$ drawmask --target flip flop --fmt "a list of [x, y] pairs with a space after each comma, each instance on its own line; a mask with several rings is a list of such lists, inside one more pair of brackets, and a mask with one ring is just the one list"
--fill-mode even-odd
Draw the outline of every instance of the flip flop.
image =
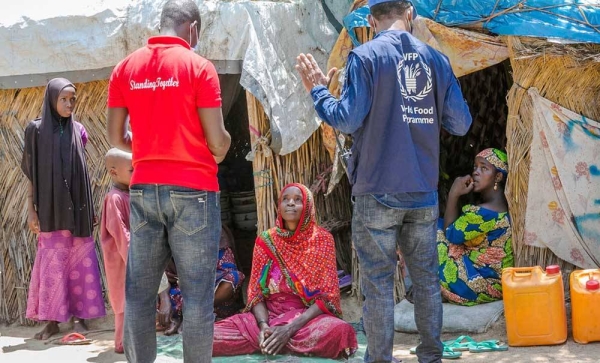
[[468, 351], [470, 347], [473, 347], [477, 345], [477, 343], [474, 339], [467, 335], [464, 335], [460, 336], [454, 340], [450, 340], [446, 341], [443, 342], [444, 345], [450, 348], [454, 351]]
[[499, 351], [507, 351], [509, 346], [496, 340], [488, 340], [486, 341], [478, 342], [475, 346], [469, 347], [469, 352], [474, 353], [490, 352]]
[[459, 351], [454, 351], [452, 348], [445, 346], [444, 347], [442, 359], [457, 359], [461, 357], [462, 355], [463, 354]]
[[79, 333], [75, 333], [75, 332], [66, 335], [54, 344], [63, 345], [86, 345], [91, 344], [92, 340], [87, 338], [81, 334]]
[[[462, 353], [459, 351], [455, 351], [451, 348], [447, 346], [444, 346], [443, 354], [442, 359], [457, 359], [461, 357]], [[416, 354], [416, 347], [414, 347], [409, 349], [410, 354]]]

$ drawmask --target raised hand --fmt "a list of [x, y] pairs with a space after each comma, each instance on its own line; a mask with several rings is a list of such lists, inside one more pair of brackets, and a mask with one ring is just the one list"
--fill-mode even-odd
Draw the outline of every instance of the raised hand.
[[301, 77], [305, 89], [309, 92], [315, 87], [319, 85], [328, 86], [331, 79], [337, 70], [336, 68], [332, 68], [327, 75], [324, 74], [311, 54], [304, 55], [302, 52], [297, 58], [297, 63], [295, 67]]

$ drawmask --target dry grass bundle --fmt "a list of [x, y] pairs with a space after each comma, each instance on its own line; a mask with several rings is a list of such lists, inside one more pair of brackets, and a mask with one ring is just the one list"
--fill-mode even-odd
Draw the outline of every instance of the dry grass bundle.
[[[40, 115], [44, 92], [44, 87], [16, 90], [0, 90], [0, 110], [4, 110], [0, 116], [0, 135], [1, 139], [0, 154], [3, 161], [0, 165], [0, 272], [0, 322], [12, 322], [18, 319], [21, 324], [33, 324], [25, 318], [27, 294], [31, 269], [34, 261], [37, 247], [36, 239], [28, 230], [26, 223], [27, 219], [26, 196], [26, 179], [20, 169], [23, 147], [24, 130], [28, 123]], [[109, 187], [109, 180], [104, 170], [103, 156], [109, 147], [106, 137], [105, 124], [107, 81], [98, 81], [78, 85], [78, 102], [75, 112], [79, 121], [85, 126], [90, 137], [86, 149], [88, 168], [91, 181], [95, 209], [98, 216], [104, 195]], [[98, 249], [98, 255], [101, 260], [102, 255]], [[100, 260], [101, 269], [103, 273], [103, 264]]]
[[522, 60], [528, 58], [535, 58], [548, 55], [551, 56], [564, 56], [571, 57], [579, 63], [589, 61], [600, 62], [600, 53], [598, 53], [598, 45], [594, 44], [572, 44], [550, 43], [542, 39], [534, 38], [520, 38], [521, 45], [514, 57], [518, 60]]
[[270, 123], [259, 101], [247, 92], [248, 113], [251, 131], [251, 141], [254, 153], [253, 165], [255, 190], [258, 215], [258, 232], [263, 231], [275, 225], [277, 213], [277, 202], [281, 189], [288, 183], [301, 183], [309, 187], [314, 193], [317, 218], [322, 225], [330, 230], [335, 237], [338, 256], [338, 264], [346, 271], [351, 272], [351, 265], [349, 223], [351, 216], [350, 193], [347, 181], [342, 182], [331, 194], [325, 197], [332, 164], [330, 157], [323, 145], [321, 133], [316, 131], [298, 150], [287, 155], [275, 155], [269, 147], [270, 139]]
[[506, 192], [510, 207], [513, 226], [513, 240], [517, 265], [544, 265], [558, 263], [569, 269], [573, 267], [560, 260], [549, 250], [527, 246], [523, 242], [526, 206], [529, 183], [530, 150], [532, 139], [532, 101], [526, 91], [531, 87], [536, 87], [542, 96], [575, 112], [595, 120], [600, 119], [600, 62], [600, 45], [559, 45], [546, 43], [546, 48], [540, 40], [514, 37], [507, 37], [506, 41], [509, 47], [514, 83], [508, 95], [509, 116], [507, 126], [507, 147], [510, 169]]

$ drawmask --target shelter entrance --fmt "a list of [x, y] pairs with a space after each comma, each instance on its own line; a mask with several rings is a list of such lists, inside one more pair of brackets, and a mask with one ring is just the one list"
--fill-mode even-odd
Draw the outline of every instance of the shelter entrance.
[[221, 84], [225, 127], [231, 136], [231, 146], [224, 161], [219, 164], [218, 173], [219, 184], [221, 192], [221, 223], [231, 229], [235, 240], [235, 252], [238, 268], [249, 277], [254, 243], [257, 233], [257, 210], [254, 189], [254, 181], [252, 163], [246, 159], [246, 155], [251, 151], [251, 146], [249, 130], [249, 122], [246, 98], [246, 93], [239, 84], [240, 74], [219, 74]]
[[[468, 104], [473, 120], [471, 128], [465, 136], [454, 136], [443, 130], [441, 136], [439, 193], [440, 207], [440, 217], [442, 217], [445, 210], [447, 196], [456, 177], [470, 174], [473, 168], [474, 157], [483, 149], [492, 147], [505, 150], [507, 142], [506, 135], [506, 129], [508, 114], [508, 108], [506, 98], [513, 82], [510, 72], [510, 63], [508, 60], [495, 65], [459, 78], [463, 94]], [[471, 203], [475, 200], [460, 200], [464, 203]], [[474, 198], [470, 194], [464, 198]]]

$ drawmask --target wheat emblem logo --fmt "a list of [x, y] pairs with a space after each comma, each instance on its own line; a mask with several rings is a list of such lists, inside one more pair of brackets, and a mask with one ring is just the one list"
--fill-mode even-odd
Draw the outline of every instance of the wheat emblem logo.
[[[404, 98], [414, 102], [422, 100], [432, 91], [432, 84], [431, 69], [424, 63], [419, 62], [417, 63], [407, 65], [402, 57], [397, 68], [397, 75], [401, 93]], [[417, 80], [424, 70], [427, 80], [425, 87], [419, 91], [417, 87]], [[404, 77], [404, 83], [402, 80]]]

